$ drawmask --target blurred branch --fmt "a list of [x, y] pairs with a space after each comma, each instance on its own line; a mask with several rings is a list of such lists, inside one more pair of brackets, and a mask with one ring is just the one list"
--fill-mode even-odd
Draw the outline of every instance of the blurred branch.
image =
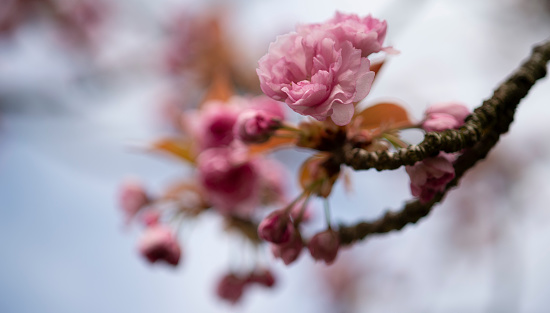
[[371, 222], [361, 222], [352, 226], [340, 226], [339, 231], [340, 239], [342, 244], [350, 244], [374, 233], [383, 233], [401, 229], [407, 224], [416, 222], [429, 214], [433, 206], [442, 200], [448, 190], [457, 185], [464, 173], [485, 157], [498, 141], [501, 135], [507, 132], [513, 120], [515, 111], [521, 99], [525, 97], [537, 80], [543, 78], [546, 74], [546, 66], [550, 58], [550, 41], [535, 47], [530, 57], [503, 83], [495, 90], [492, 97], [488, 99], [469, 116], [464, 126], [457, 130], [448, 130], [440, 133], [434, 132], [427, 133], [424, 140], [420, 144], [411, 146], [405, 149], [400, 149], [396, 152], [383, 151], [379, 152], [371, 152], [361, 149], [343, 147], [344, 163], [358, 170], [373, 168], [378, 170], [389, 169], [395, 169], [404, 165], [411, 165], [426, 158], [437, 155], [440, 151], [451, 152], [457, 152], [466, 149], [462, 155], [458, 158], [454, 165], [456, 175], [453, 181], [448, 184], [444, 192], [438, 193], [428, 204], [417, 201], [408, 202], [400, 212], [388, 212], [378, 220]]

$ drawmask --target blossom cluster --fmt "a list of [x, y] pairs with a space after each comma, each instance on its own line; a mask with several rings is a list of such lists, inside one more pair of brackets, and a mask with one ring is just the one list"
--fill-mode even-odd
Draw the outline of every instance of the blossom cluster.
[[[228, 229], [237, 231], [258, 247], [268, 241], [273, 256], [288, 265], [296, 261], [305, 249], [314, 259], [331, 265], [336, 260], [341, 246], [340, 237], [330, 218], [329, 198], [336, 182], [345, 176], [344, 165], [339, 154], [346, 147], [371, 151], [388, 151], [409, 147], [399, 134], [403, 129], [418, 128], [428, 132], [460, 128], [470, 112], [464, 105], [457, 103], [441, 103], [429, 107], [422, 122], [413, 122], [408, 113], [399, 103], [380, 102], [364, 109], [358, 109], [358, 103], [368, 95], [376, 74], [383, 63], [369, 60], [373, 53], [395, 54], [394, 48], [383, 46], [388, 24], [371, 16], [361, 17], [351, 14], [337, 13], [325, 23], [301, 25], [294, 32], [279, 36], [259, 62], [257, 71], [263, 96], [227, 96], [227, 91], [235, 92], [226, 79], [214, 79], [205, 99], [193, 110], [189, 110], [178, 116], [182, 132], [179, 137], [159, 140], [152, 145], [153, 150], [165, 152], [184, 160], [194, 169], [190, 177], [170, 187], [164, 194], [153, 196], [135, 181], [124, 184], [120, 194], [121, 205], [128, 221], [139, 220], [145, 229], [139, 244], [139, 251], [147, 261], [177, 265], [181, 260], [182, 248], [176, 234], [182, 224], [206, 211], [212, 211], [224, 218]], [[422, 202], [429, 202], [451, 182], [455, 175], [453, 163], [458, 155], [442, 153], [405, 168], [411, 179], [411, 193]], [[250, 285], [274, 286], [275, 279], [271, 271], [259, 263], [254, 269], [241, 272], [231, 271], [221, 278], [217, 288], [217, 295], [232, 303], [237, 302]], [[297, 147], [314, 152], [303, 163], [297, 175], [301, 189], [294, 197], [287, 194], [288, 179], [284, 166], [268, 155], [273, 149]], [[325, 202], [326, 227], [307, 239], [302, 230], [310, 215], [310, 200], [317, 197]], [[297, 124], [288, 122], [284, 106], [306, 117]]]

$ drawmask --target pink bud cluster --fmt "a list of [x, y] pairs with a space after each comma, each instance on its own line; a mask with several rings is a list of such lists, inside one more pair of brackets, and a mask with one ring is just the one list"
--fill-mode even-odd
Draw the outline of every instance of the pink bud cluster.
[[[259, 225], [258, 229], [258, 233], [261, 238], [271, 243], [271, 252], [275, 258], [280, 258], [287, 266], [298, 259], [304, 247], [304, 243], [299, 229], [299, 225], [302, 220], [298, 217], [293, 217], [287, 208], [281, 210], [277, 210], [268, 215]], [[339, 248], [340, 243], [338, 235], [334, 230], [329, 229], [313, 236], [307, 245], [311, 255], [316, 260], [323, 261], [327, 264], [333, 263], [336, 258]]]
[[374, 79], [374, 72], [370, 70], [369, 55], [383, 50], [382, 44], [385, 37], [387, 27], [386, 22], [370, 17], [361, 18], [356, 15], [337, 13], [335, 17], [322, 24], [300, 25], [296, 32], [280, 36], [270, 45], [268, 53], [260, 59], [257, 71], [260, 81], [262, 91], [268, 96], [276, 100], [285, 102], [291, 109], [300, 114], [310, 116], [322, 121], [330, 117], [336, 125], [347, 125], [351, 120], [355, 110], [354, 104], [367, 96]]
[[[284, 188], [281, 175], [265, 168], [276, 166], [274, 161], [258, 156], [251, 156], [243, 143], [262, 142], [268, 139], [284, 118], [284, 113], [279, 103], [264, 96], [250, 99], [234, 98], [229, 103], [213, 102], [205, 104], [205, 108], [193, 116], [188, 116], [184, 121], [195, 124], [191, 126], [199, 151], [197, 159], [197, 179], [204, 191], [209, 201], [217, 211], [225, 215], [234, 214], [244, 216], [249, 216], [259, 204], [268, 205], [265, 201], [280, 202]], [[263, 196], [270, 192], [270, 197]]]
[[263, 286], [269, 288], [274, 287], [276, 281], [271, 271], [267, 269], [258, 269], [246, 275], [240, 275], [236, 273], [228, 273], [221, 278], [217, 285], [216, 292], [219, 297], [233, 304], [237, 303], [242, 297], [247, 288], [253, 285]]
[[[431, 201], [437, 192], [442, 192], [450, 181], [455, 177], [455, 173], [453, 163], [456, 157], [454, 154], [449, 154], [441, 151], [438, 156], [426, 159], [417, 163], [412, 166], [406, 166], [406, 170], [410, 177], [411, 181], [410, 186], [413, 196], [418, 197], [421, 202], [425, 203]], [[426, 117], [422, 124], [422, 128], [426, 131], [443, 131], [449, 129], [456, 129], [463, 125], [465, 119], [470, 113], [469, 109], [465, 106], [459, 103], [450, 102], [448, 103], [439, 103], [429, 107], [426, 111]]]

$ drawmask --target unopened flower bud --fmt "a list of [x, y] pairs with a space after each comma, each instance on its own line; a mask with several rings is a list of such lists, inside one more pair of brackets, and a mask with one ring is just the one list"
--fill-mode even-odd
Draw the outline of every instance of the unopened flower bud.
[[234, 304], [240, 300], [243, 294], [244, 288], [247, 284], [247, 280], [233, 273], [229, 273], [222, 277], [217, 286], [216, 292], [219, 297], [230, 302], [230, 303]]
[[279, 258], [287, 265], [292, 263], [297, 260], [300, 255], [303, 248], [303, 244], [301, 236], [299, 232], [296, 232], [292, 239], [289, 242], [281, 244], [271, 244], [271, 250], [274, 257]]
[[267, 141], [281, 125], [280, 119], [267, 111], [251, 109], [240, 114], [234, 127], [234, 131], [235, 137], [248, 144], [258, 143], [262, 143]]
[[448, 103], [439, 103], [431, 106], [425, 111], [426, 117], [421, 127], [426, 131], [443, 131], [449, 129], [456, 129], [463, 125], [465, 119], [470, 113], [469, 109], [464, 105], [459, 103], [450, 102]]
[[122, 209], [128, 220], [132, 218], [145, 206], [149, 203], [149, 200], [146, 193], [144, 188], [140, 182], [135, 180], [128, 180], [121, 185], [120, 190], [119, 198], [120, 206]]
[[277, 210], [268, 215], [259, 225], [258, 230], [259, 237], [265, 240], [270, 242], [279, 244], [288, 242], [293, 235], [294, 231], [294, 227], [290, 220], [289, 214], [283, 210]]
[[337, 233], [331, 229], [327, 230], [319, 233], [312, 237], [308, 245], [308, 248], [310, 252], [312, 257], [316, 260], [322, 260], [328, 265], [332, 264], [336, 258], [340, 245], [340, 241]]
[[160, 217], [160, 212], [156, 210], [148, 210], [144, 212], [143, 212], [140, 218], [142, 223], [146, 226], [151, 226], [156, 225], [159, 223]]
[[422, 203], [430, 202], [436, 193], [444, 190], [446, 186], [455, 176], [455, 171], [453, 165], [454, 155], [441, 152], [438, 156], [425, 159], [416, 163], [412, 166], [406, 166], [406, 170], [410, 177], [411, 182], [410, 185], [413, 196], [418, 197]]
[[154, 263], [158, 261], [163, 261], [174, 266], [178, 264], [181, 256], [181, 249], [176, 237], [170, 228], [160, 225], [155, 225], [146, 229], [139, 243], [139, 251], [149, 262]]
[[248, 282], [253, 283], [259, 284], [268, 287], [273, 287], [275, 283], [275, 278], [270, 270], [266, 269], [262, 269], [264, 270], [257, 270], [251, 273], [249, 276], [247, 280]]

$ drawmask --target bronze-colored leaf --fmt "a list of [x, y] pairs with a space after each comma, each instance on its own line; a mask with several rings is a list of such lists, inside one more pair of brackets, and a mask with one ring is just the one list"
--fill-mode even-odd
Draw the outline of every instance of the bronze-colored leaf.
[[228, 73], [223, 70], [219, 70], [217, 74], [212, 77], [212, 81], [204, 98], [201, 104], [202, 105], [207, 102], [213, 100], [218, 100], [224, 102], [228, 101], [234, 94], [233, 86], [230, 78]]
[[398, 104], [390, 102], [382, 102], [367, 108], [360, 112], [356, 113], [355, 118], [360, 120], [360, 127], [363, 129], [372, 129], [381, 128], [388, 129], [408, 127], [413, 125], [409, 118], [408, 113], [403, 107]]
[[183, 159], [191, 163], [195, 163], [195, 157], [192, 151], [192, 145], [190, 141], [187, 141], [170, 138], [165, 138], [154, 142], [151, 148], [154, 150], [165, 152], [178, 158]]
[[249, 153], [254, 154], [266, 153], [276, 149], [279, 149], [284, 147], [291, 146], [295, 144], [296, 138], [279, 137], [273, 136], [267, 142], [260, 144], [253, 144], [249, 145]]

